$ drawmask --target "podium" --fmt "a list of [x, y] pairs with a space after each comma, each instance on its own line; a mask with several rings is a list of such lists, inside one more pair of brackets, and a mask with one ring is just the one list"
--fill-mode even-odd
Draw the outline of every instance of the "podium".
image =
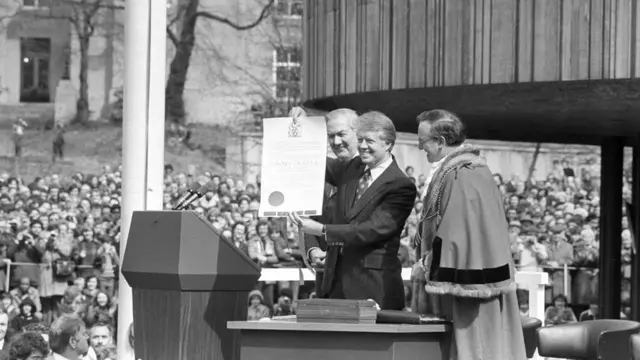
[[133, 215], [122, 266], [123, 275], [133, 289], [133, 305], [136, 359], [152, 360], [238, 360], [240, 352], [239, 331], [227, 329], [227, 322], [246, 320], [249, 291], [253, 289], [260, 276], [260, 268], [229, 241], [225, 239], [208, 223], [190, 211], [135, 211]]

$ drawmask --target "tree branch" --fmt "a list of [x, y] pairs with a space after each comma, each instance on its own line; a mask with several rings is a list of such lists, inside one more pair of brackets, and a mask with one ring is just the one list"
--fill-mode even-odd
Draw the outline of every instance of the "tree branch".
[[168, 37], [175, 47], [177, 47], [179, 43], [179, 39], [177, 37], [170, 28], [171, 27], [167, 27], [166, 30], [167, 35]]
[[231, 21], [227, 18], [204, 11], [197, 12], [194, 16], [196, 17], [201, 17], [216, 21], [222, 23], [231, 27], [237, 30], [247, 30], [255, 27], [259, 25], [263, 20], [269, 16], [274, 0], [270, 0], [263, 8], [259, 16], [256, 20], [251, 23], [245, 25], [241, 25]]

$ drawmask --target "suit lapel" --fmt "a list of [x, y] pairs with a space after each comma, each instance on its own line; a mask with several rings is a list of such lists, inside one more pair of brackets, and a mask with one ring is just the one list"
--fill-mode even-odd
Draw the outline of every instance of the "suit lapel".
[[[360, 199], [356, 200], [352, 207], [345, 213], [345, 220], [349, 222], [358, 215], [375, 196], [378, 192], [381, 186], [391, 182], [397, 178], [397, 173], [399, 170], [395, 158], [393, 161], [377, 179], [369, 186]], [[354, 190], [357, 188], [358, 180], [356, 180]]]

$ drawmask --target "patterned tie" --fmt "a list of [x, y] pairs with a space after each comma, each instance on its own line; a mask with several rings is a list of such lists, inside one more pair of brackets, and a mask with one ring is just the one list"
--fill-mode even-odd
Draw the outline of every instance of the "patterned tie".
[[356, 194], [356, 200], [360, 199], [366, 190], [367, 190], [371, 183], [371, 173], [369, 168], [367, 168], [362, 176], [359, 180], [358, 186]]

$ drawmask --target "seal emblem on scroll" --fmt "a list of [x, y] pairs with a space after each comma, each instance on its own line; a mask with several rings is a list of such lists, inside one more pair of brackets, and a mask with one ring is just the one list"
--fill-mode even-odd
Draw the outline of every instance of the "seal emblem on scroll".
[[284, 195], [282, 192], [278, 191], [274, 191], [269, 195], [268, 200], [269, 205], [276, 207], [281, 206], [284, 202]]
[[301, 137], [302, 135], [302, 127], [300, 121], [296, 118], [292, 118], [288, 129], [288, 137], [291, 138]]

